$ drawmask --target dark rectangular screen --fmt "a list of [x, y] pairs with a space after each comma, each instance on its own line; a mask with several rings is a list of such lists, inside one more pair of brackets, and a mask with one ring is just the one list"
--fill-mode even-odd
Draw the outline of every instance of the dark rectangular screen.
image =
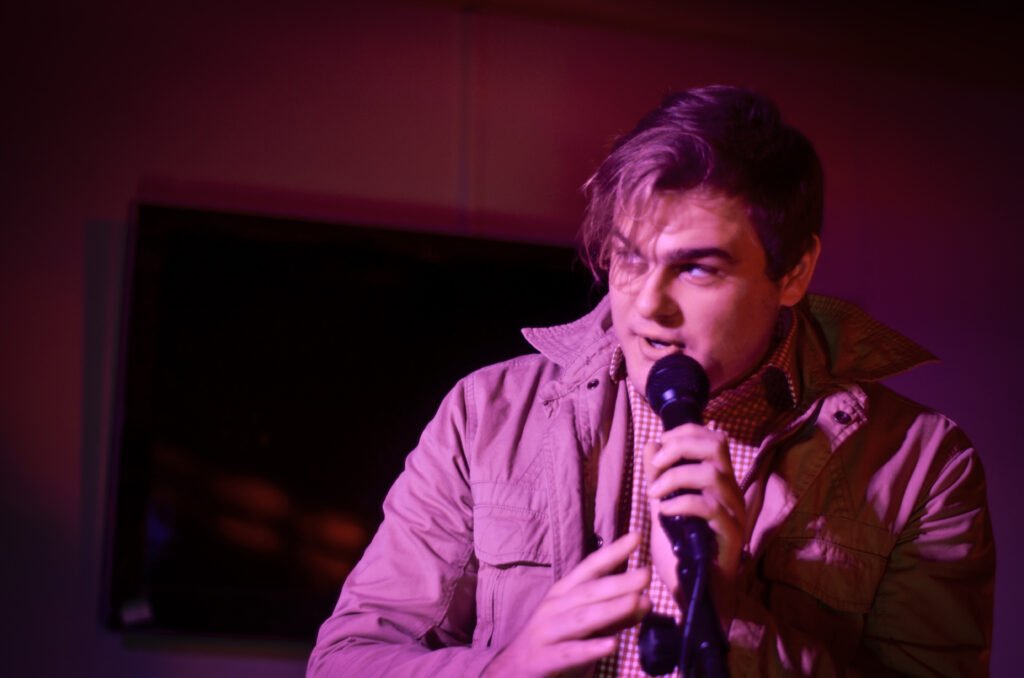
[[312, 640], [319, 624], [330, 613], [343, 580], [379, 524], [381, 500], [444, 394], [469, 370], [531, 350], [519, 333], [520, 327], [565, 322], [587, 311], [600, 295], [572, 249], [143, 205], [138, 212], [118, 403], [115, 516], [109, 571], [109, 622], [115, 626], [204, 634], [250, 634]]

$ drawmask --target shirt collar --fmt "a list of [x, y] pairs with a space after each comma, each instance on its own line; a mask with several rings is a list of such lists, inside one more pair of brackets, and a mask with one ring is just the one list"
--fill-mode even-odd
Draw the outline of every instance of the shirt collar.
[[734, 413], [742, 411], [752, 404], [767, 404], [771, 412], [777, 413], [792, 409], [800, 401], [800, 381], [797, 370], [795, 351], [796, 324], [791, 310], [787, 308], [780, 315], [773, 340], [774, 348], [765, 362], [753, 373], [737, 385], [719, 392], [709, 402], [704, 414], [707, 419], [729, 419]]

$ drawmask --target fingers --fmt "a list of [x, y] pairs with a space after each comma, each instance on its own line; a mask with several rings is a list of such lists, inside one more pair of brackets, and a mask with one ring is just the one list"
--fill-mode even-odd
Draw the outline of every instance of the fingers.
[[[583, 582], [571, 590], [575, 597], [594, 603], [612, 599], [627, 594], [635, 592], [641, 592], [649, 585], [650, 577], [649, 570], [642, 568], [622, 573], [605, 576]], [[554, 594], [553, 599], [560, 600], [568, 596], [570, 592], [559, 593], [552, 587]]]
[[[592, 611], [587, 613], [596, 617], [611, 618], [619, 614], [624, 615], [639, 604], [643, 593], [650, 584], [650, 568], [643, 568], [616, 575], [610, 575], [591, 581], [585, 582], [567, 592], [550, 596], [547, 602], [551, 614], [559, 614], [566, 611], [579, 610], [592, 607]], [[619, 610], [620, 603], [623, 607]]]
[[645, 568], [633, 571], [617, 572], [640, 543], [639, 535], [631, 532], [588, 556], [553, 586], [516, 637], [495, 659], [484, 673], [489, 676], [547, 676], [588, 663], [614, 652], [616, 645], [615, 633], [638, 622], [652, 607], [644, 592], [650, 581], [650, 568]]
[[[659, 500], [659, 511], [668, 515], [683, 514], [691, 514], [710, 519], [715, 512], [723, 510], [729, 515], [743, 522], [745, 517], [745, 503], [731, 472], [722, 472], [708, 464], [694, 464], [671, 468], [662, 473], [649, 487], [649, 496], [653, 499]], [[686, 494], [668, 499], [663, 498], [679, 489], [693, 490], [700, 494]]]
[[742, 539], [742, 527], [744, 520], [742, 513], [738, 514], [728, 509], [722, 504], [716, 501], [711, 501], [701, 495], [683, 495], [666, 501], [662, 501], [659, 508], [662, 515], [671, 516], [677, 515], [698, 517], [706, 520], [713, 531], [722, 538], [737, 543]]
[[648, 468], [652, 471], [654, 476], [681, 461], [708, 462], [722, 472], [732, 471], [726, 436], [721, 431], [713, 431], [697, 424], [686, 424], [663, 433], [660, 445], [651, 443], [649, 458], [645, 453], [645, 461], [649, 461]]
[[630, 553], [640, 545], [640, 534], [631, 532], [626, 534], [589, 555], [552, 587], [551, 592], [556, 595], [574, 588], [583, 582], [595, 579], [613, 572], [626, 563]]
[[644, 593], [650, 582], [650, 568], [615, 573], [640, 544], [639, 534], [629, 533], [591, 554], [560, 580], [553, 585], [543, 604], [545, 617], [559, 621], [548, 626], [545, 640], [549, 642], [583, 638], [599, 632], [610, 632], [638, 622], [650, 605]]
[[651, 607], [649, 599], [640, 591], [632, 591], [615, 597], [599, 601], [590, 601], [578, 597], [574, 598], [576, 604], [565, 606], [565, 609], [552, 609], [547, 611], [553, 623], [546, 628], [542, 639], [551, 644], [597, 636], [612, 635], [621, 629], [638, 623]]
[[[727, 440], [722, 432], [710, 430], [695, 424], [688, 424], [664, 433], [660, 444], [652, 444], [645, 448], [645, 466], [652, 512], [664, 515], [689, 515], [705, 519], [718, 538], [718, 567], [728, 575], [736, 570], [745, 533], [746, 507], [732, 469]], [[670, 553], [670, 548], [660, 534], [652, 535], [652, 554], [662, 578], [673, 576], [670, 565], [673, 559], [657, 552]], [[688, 490], [685, 494], [665, 499], [680, 490]]]
[[663, 433], [661, 444], [651, 443], [644, 448], [644, 461], [651, 497], [659, 498], [680, 489], [709, 493], [711, 498], [720, 499], [735, 513], [742, 508], [743, 502], [738, 492], [726, 438], [722, 432], [710, 430], [696, 424], [687, 424]]
[[[746, 505], [731, 470], [723, 472], [708, 463], [700, 463], [668, 468], [649, 485], [648, 493], [656, 512], [666, 515], [691, 515], [704, 518], [716, 533], [729, 540], [740, 539], [746, 522]], [[694, 492], [668, 498], [663, 498], [680, 489], [689, 490]]]

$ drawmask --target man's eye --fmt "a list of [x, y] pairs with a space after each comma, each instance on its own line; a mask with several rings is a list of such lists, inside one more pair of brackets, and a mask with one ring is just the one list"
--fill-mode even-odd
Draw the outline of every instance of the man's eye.
[[644, 259], [638, 252], [626, 250], [622, 250], [614, 253], [615, 263], [621, 266], [632, 268], [644, 267], [647, 263]]
[[685, 264], [680, 267], [680, 276], [685, 278], [694, 282], [709, 282], [718, 277], [719, 273], [718, 269], [710, 266], [699, 264]]

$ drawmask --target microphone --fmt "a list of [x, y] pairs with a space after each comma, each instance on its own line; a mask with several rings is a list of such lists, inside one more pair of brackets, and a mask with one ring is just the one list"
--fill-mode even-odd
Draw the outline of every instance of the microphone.
[[709, 398], [709, 384], [707, 376], [701, 365], [694, 359], [682, 353], [673, 353], [656, 361], [652, 367], [648, 377], [645, 393], [651, 407], [662, 420], [665, 430], [670, 430], [687, 423], [702, 423], [702, 414]]
[[[648, 376], [645, 392], [649, 404], [662, 421], [665, 432], [688, 423], [702, 423], [704, 410], [709, 398], [709, 382], [703, 367], [694, 359], [681, 353], [673, 353], [655, 362]], [[680, 551], [688, 541], [692, 547], [689, 556], [699, 561], [711, 560], [714, 540], [698, 539], [688, 533], [694, 530], [711, 532], [704, 519], [682, 516], [658, 516], [672, 544], [674, 553], [679, 557]], [[685, 494], [693, 494], [696, 490], [677, 490], [662, 498], [669, 499]], [[675, 465], [681, 465], [694, 462], [683, 460]]]
[[[651, 613], [644, 619], [640, 633], [641, 666], [649, 675], [661, 675], [671, 672], [677, 664], [685, 676], [727, 676], [724, 658], [727, 646], [708, 588], [708, 578], [712, 561], [716, 554], [717, 542], [706, 520], [694, 516], [659, 516], [659, 521], [669, 540], [676, 558], [683, 623], [681, 628], [677, 628], [673, 619]], [[655, 361], [648, 376], [645, 392], [649, 404], [662, 421], [666, 432], [687, 423], [703, 423], [702, 414], [709, 398], [709, 383], [705, 371], [696, 360], [681, 353], [674, 353]], [[676, 490], [661, 499], [670, 499], [697, 490]], [[686, 605], [682, 604], [682, 593], [686, 593]], [[682, 460], [677, 465], [694, 462]]]

